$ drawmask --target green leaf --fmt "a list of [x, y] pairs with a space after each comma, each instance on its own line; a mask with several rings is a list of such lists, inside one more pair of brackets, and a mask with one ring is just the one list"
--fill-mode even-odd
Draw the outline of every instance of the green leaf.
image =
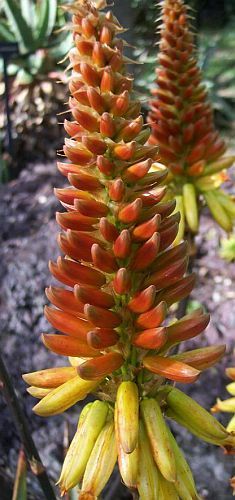
[[0, 24], [0, 40], [3, 41], [15, 42], [15, 38], [14, 34], [10, 31], [8, 24], [2, 20]]
[[38, 19], [37, 40], [38, 46], [40, 45], [44, 45], [45, 41], [51, 34], [55, 24], [57, 8], [57, 0], [43, 0], [45, 1], [41, 4], [40, 9], [38, 15]]
[[13, 31], [20, 46], [20, 48], [23, 53], [29, 51], [33, 51], [35, 48], [35, 43], [31, 29], [26, 22], [24, 18], [21, 13], [21, 10], [16, 0], [3, 0], [3, 6], [7, 17]]
[[26, 22], [29, 26], [33, 26], [34, 24], [34, 14], [35, 16], [34, 8], [34, 4], [32, 0], [20, 0], [20, 2], [21, 12]]

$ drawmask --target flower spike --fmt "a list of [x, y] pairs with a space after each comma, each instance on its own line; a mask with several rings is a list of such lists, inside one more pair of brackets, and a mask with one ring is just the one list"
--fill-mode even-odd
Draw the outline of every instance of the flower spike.
[[148, 121], [151, 127], [151, 135], [148, 143], [158, 146], [160, 159], [169, 169], [168, 181], [169, 187], [177, 197], [177, 204], [181, 214], [180, 230], [174, 243], [179, 243], [183, 236], [185, 228], [195, 234], [198, 230], [199, 222], [199, 200], [202, 199], [209, 208], [214, 219], [225, 231], [230, 232], [234, 224], [235, 212], [235, 204], [233, 199], [220, 188], [227, 176], [227, 170], [234, 162], [235, 156], [224, 156], [227, 147], [216, 130], [214, 124], [212, 108], [208, 100], [206, 88], [202, 81], [202, 75], [197, 60], [193, 34], [191, 26], [191, 12], [183, 0], [163, 0], [161, 4], [160, 47], [158, 59], [156, 86], [152, 91]]

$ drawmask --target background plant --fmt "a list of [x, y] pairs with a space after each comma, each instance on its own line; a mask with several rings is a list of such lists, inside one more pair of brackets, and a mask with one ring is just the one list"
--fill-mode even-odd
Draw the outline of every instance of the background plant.
[[169, 188], [177, 197], [177, 207], [181, 213], [181, 217], [179, 239], [184, 234], [185, 228], [193, 233], [198, 232], [200, 205], [201, 200], [207, 204], [216, 222], [228, 232], [232, 229], [235, 212], [235, 204], [232, 198], [221, 190], [221, 186], [228, 176], [227, 171], [234, 161], [234, 156], [224, 156], [226, 149], [225, 143], [215, 128], [213, 117], [213, 111], [207, 96], [207, 91], [202, 79], [202, 75], [197, 63], [196, 51], [188, 9], [181, 1], [175, 2], [168, 0], [162, 3], [160, 33], [160, 51], [158, 57], [156, 88], [152, 89], [153, 98], [150, 103], [151, 108], [147, 118], [153, 131], [150, 140], [151, 144], [159, 145], [159, 152], [161, 160], [170, 168], [169, 181]]
[[[64, 67], [57, 67], [58, 62], [64, 58], [72, 42], [71, 33], [59, 30], [65, 21], [65, 15], [57, 0], [45, 0], [41, 1], [29, 0], [18, 2], [14, 0], [4, 0], [2, 4], [0, 28], [0, 41], [17, 42], [19, 46], [19, 53], [11, 62], [8, 67], [8, 71], [11, 78], [10, 99], [14, 139], [15, 157], [21, 164], [36, 156], [49, 159], [53, 155], [52, 150], [58, 143], [59, 130], [55, 116], [56, 112], [64, 110], [63, 105], [66, 100], [65, 88], [63, 84], [64, 78], [62, 74]], [[44, 124], [50, 132], [47, 140], [43, 135]], [[4, 126], [4, 109], [3, 104], [1, 108], [2, 117], [1, 121]], [[62, 80], [62, 84], [58, 85], [57, 80]], [[31, 132], [36, 129], [37, 136]], [[0, 92], [4, 92], [3, 84]], [[44, 147], [46, 142], [49, 147]]]

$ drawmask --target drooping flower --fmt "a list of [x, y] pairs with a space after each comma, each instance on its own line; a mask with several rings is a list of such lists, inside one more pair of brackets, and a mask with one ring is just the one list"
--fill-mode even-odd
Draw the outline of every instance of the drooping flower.
[[50, 263], [51, 274], [64, 286], [50, 287], [45, 291], [53, 307], [45, 307], [45, 314], [52, 327], [62, 333], [43, 334], [43, 342], [51, 351], [69, 358], [71, 365], [24, 375], [25, 381], [31, 386], [29, 392], [41, 400], [33, 409], [38, 415], [45, 416], [58, 414], [85, 398], [88, 393], [94, 393], [100, 399], [85, 406], [80, 416], [76, 433], [66, 456], [59, 481], [62, 494], [75, 486], [80, 485], [80, 499], [96, 499], [108, 480], [118, 457], [119, 468], [124, 482], [129, 488], [137, 488], [143, 500], [151, 498], [164, 498], [167, 491], [176, 497], [184, 491], [193, 498], [197, 498], [194, 482], [189, 468], [165, 421], [165, 413], [204, 439], [218, 445], [232, 445], [233, 441], [230, 435], [211, 415], [173, 386], [166, 384], [166, 380], [187, 383], [197, 379], [201, 371], [215, 363], [224, 353], [224, 346], [217, 346], [176, 354], [171, 353], [172, 346], [202, 333], [210, 318], [200, 309], [171, 324], [168, 313], [170, 306], [188, 295], [193, 288], [195, 276], [185, 275], [188, 261], [186, 243], [170, 247], [177, 234], [179, 215], [172, 213], [175, 208], [175, 201], [162, 201], [166, 190], [162, 184], [167, 174], [166, 168], [151, 159], [156, 156], [156, 146], [146, 145], [150, 132], [143, 125], [139, 101], [135, 100], [132, 91], [132, 78], [124, 71], [127, 60], [123, 54], [124, 42], [118, 37], [124, 30], [110, 11], [104, 12], [97, 7], [106, 7], [105, 1], [93, 3], [88, 0], [80, 0], [71, 4], [68, 9], [73, 15], [74, 48], [69, 53], [72, 71], [69, 82], [72, 121], [65, 120], [65, 129], [70, 137], [65, 139], [64, 153], [69, 161], [59, 162], [58, 167], [61, 173], [67, 177], [72, 186], [54, 191], [66, 210], [57, 214], [57, 220], [63, 231], [57, 240], [64, 256]]
[[203, 76], [198, 64], [194, 39], [191, 24], [191, 12], [182, 0], [162, 0], [161, 5], [160, 44], [158, 59], [156, 86], [152, 91], [153, 98], [150, 102], [150, 110], [148, 118], [152, 131], [149, 143], [153, 145], [158, 145], [161, 160], [171, 170], [168, 177], [169, 189], [176, 196], [177, 206], [181, 213], [180, 231], [176, 242], [182, 238], [185, 230], [185, 223], [190, 231], [194, 233], [198, 231], [199, 217], [199, 198], [207, 204], [214, 218], [220, 226], [228, 232], [232, 229], [235, 213], [235, 204], [233, 199], [220, 188], [221, 184], [227, 179], [227, 170], [235, 160], [235, 156], [224, 156], [226, 145], [216, 129], [214, 124], [212, 107], [208, 99], [206, 87], [203, 83]]

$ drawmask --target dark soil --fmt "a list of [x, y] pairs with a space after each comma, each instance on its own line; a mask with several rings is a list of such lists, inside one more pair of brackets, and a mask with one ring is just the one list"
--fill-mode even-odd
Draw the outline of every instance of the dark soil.
[[[62, 359], [46, 350], [40, 340], [40, 333], [50, 329], [43, 315], [43, 306], [45, 302], [44, 289], [51, 281], [47, 263], [49, 259], [54, 259], [58, 253], [56, 242], [57, 227], [54, 218], [55, 211], [59, 208], [53, 194], [53, 187], [62, 185], [64, 181], [56, 172], [55, 165], [36, 165], [23, 170], [18, 179], [0, 187], [0, 220], [2, 241], [0, 251], [0, 279], [1, 349], [6, 363], [23, 402], [31, 430], [43, 461], [53, 481], [58, 478], [63, 451], [63, 433], [65, 417], [61, 416], [44, 419], [36, 416], [30, 411], [35, 401], [27, 394], [21, 378], [22, 373], [62, 364]], [[235, 334], [235, 266], [224, 262], [217, 254], [218, 245], [221, 234], [206, 212], [202, 218], [201, 234], [197, 237], [198, 257], [196, 268], [198, 275], [197, 285], [192, 295], [192, 300], [201, 302], [211, 314], [211, 322], [205, 334], [200, 338], [200, 344], [227, 343], [227, 356], [217, 367], [205, 372], [197, 383], [186, 388], [187, 392], [205, 407], [210, 408], [219, 394], [222, 398], [226, 396], [225, 387], [224, 367], [234, 363], [232, 356]], [[199, 441], [181, 428], [176, 429], [178, 441], [185, 452], [193, 470], [199, 491], [205, 500], [228, 500], [232, 498], [229, 479], [234, 471], [234, 459], [230, 456], [225, 456], [221, 450]], [[0, 482], [1, 476], [7, 479], [8, 488], [14, 477], [18, 452], [20, 444], [8, 410], [3, 399], [0, 399], [0, 427], [2, 431], [0, 447]], [[111, 487], [103, 497], [106, 500], [118, 500], [131, 498], [125, 487], [120, 484], [117, 476], [111, 480]], [[44, 498], [34, 477], [29, 473], [29, 490], [33, 499], [40, 500]], [[78, 415], [78, 408], [70, 411], [66, 417], [69, 421], [73, 431]], [[10, 499], [11, 495], [7, 490], [4, 495], [2, 486], [2, 498]], [[189, 345], [200, 345], [198, 340]], [[225, 423], [229, 418], [221, 417]]]

